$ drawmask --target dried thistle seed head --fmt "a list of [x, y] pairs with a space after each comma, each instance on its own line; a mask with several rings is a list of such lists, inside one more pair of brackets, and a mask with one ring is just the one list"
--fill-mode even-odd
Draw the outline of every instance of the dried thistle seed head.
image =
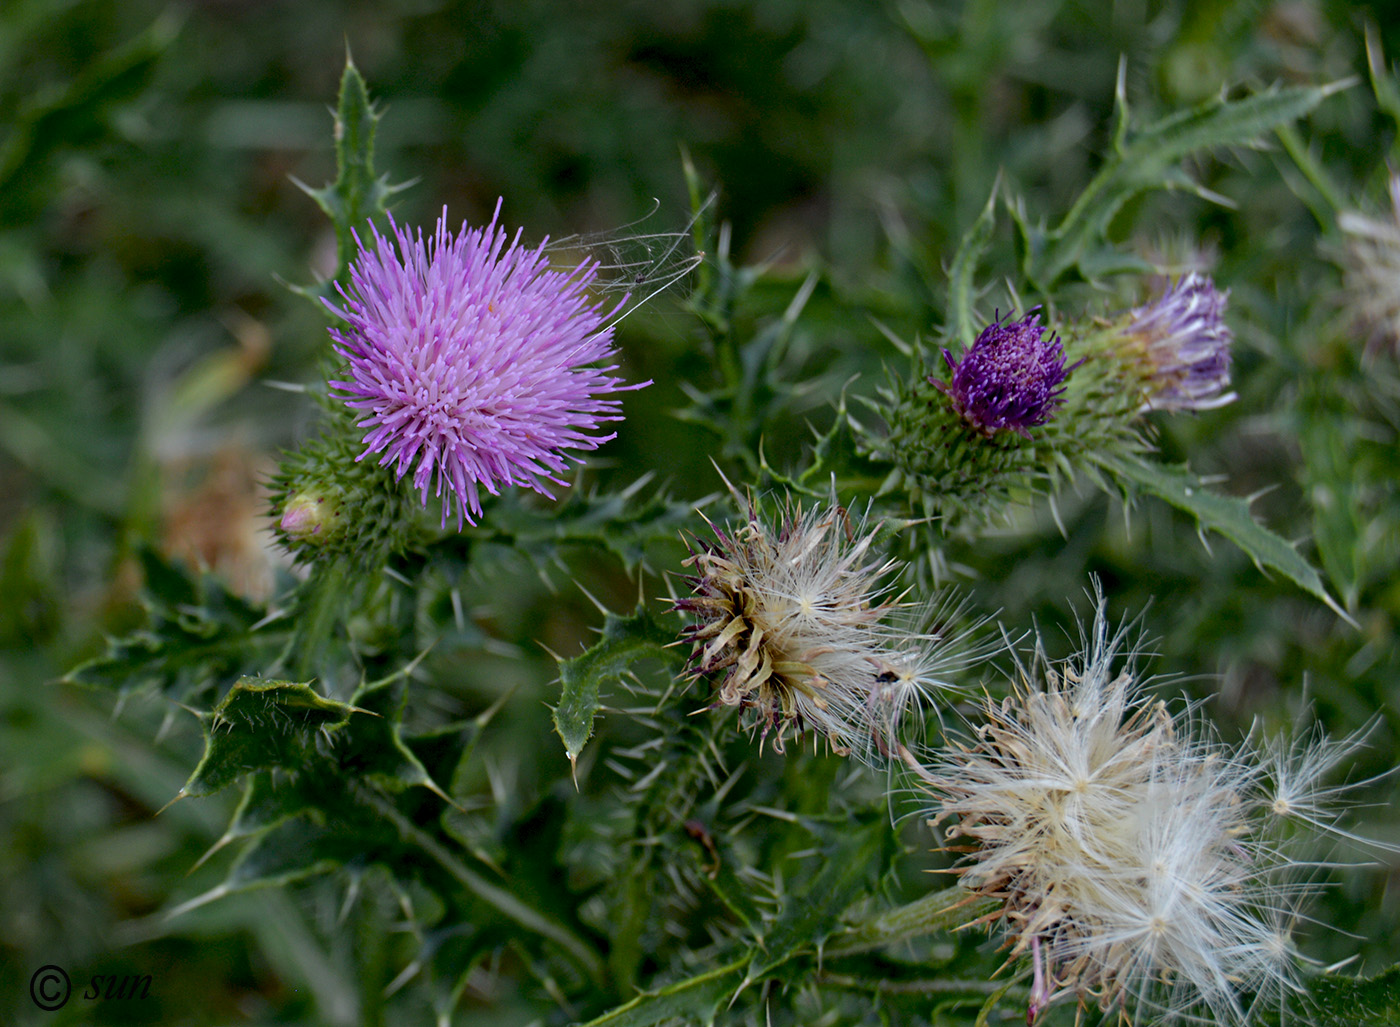
[[1345, 237], [1345, 248], [1340, 259], [1345, 271], [1344, 286], [1346, 303], [1361, 330], [1368, 335], [1368, 344], [1400, 347], [1400, 174], [1394, 174], [1389, 181], [1390, 210], [1376, 217], [1354, 211], [1343, 212], [1338, 219], [1338, 225]]
[[834, 503], [808, 511], [789, 505], [775, 531], [750, 507], [747, 519], [730, 528], [715, 528], [713, 540], [694, 539], [689, 559], [691, 595], [676, 601], [675, 608], [694, 618], [683, 634], [692, 645], [691, 674], [716, 681], [714, 705], [740, 706], [750, 727], [782, 751], [789, 730], [795, 736], [810, 728], [828, 740], [834, 751], [870, 759], [890, 755], [902, 717], [920, 697], [946, 685], [937, 675], [950, 665], [936, 658], [934, 635], [900, 629], [901, 604], [891, 597], [886, 582], [896, 565], [873, 554], [878, 527], [870, 530]]
[[1356, 742], [1257, 748], [1248, 741], [1236, 748], [1221, 744], [1190, 711], [1176, 712], [1144, 693], [1130, 659], [1115, 667], [1123, 632], [1110, 636], [1101, 604], [1083, 655], [1056, 669], [1039, 652], [1008, 699], [984, 704], [984, 721], [966, 741], [934, 756], [931, 768], [915, 767], [935, 800], [931, 822], [949, 821], [948, 836], [968, 838], [974, 846], [955, 869], [964, 888], [999, 904], [984, 922], [999, 923], [1012, 959], [1028, 957], [1032, 981], [1029, 1020], [1063, 996], [1119, 1013], [1136, 1024], [1194, 1019], [1224, 1025], [1248, 1024], [1258, 1008], [1278, 1004], [1297, 987], [1297, 960], [1289, 934], [1318, 863], [1297, 859], [1277, 827], [1281, 814], [1337, 835], [1334, 814], [1321, 804], [1338, 793], [1317, 788], [1317, 777]]

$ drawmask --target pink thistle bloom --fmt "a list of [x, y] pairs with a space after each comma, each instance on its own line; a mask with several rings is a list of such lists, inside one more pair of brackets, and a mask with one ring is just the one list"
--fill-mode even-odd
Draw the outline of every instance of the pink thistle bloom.
[[603, 422], [621, 420], [620, 401], [607, 395], [651, 384], [627, 385], [593, 364], [615, 356], [611, 318], [627, 299], [606, 311], [585, 292], [597, 273], [596, 261], [563, 270], [551, 268], [543, 247], [525, 248], [499, 225], [500, 200], [487, 227], [450, 233], [444, 211], [429, 241], [391, 222], [392, 239], [371, 228], [372, 239], [352, 266], [350, 290], [339, 288], [345, 309], [326, 303], [347, 325], [330, 329], [338, 353], [349, 362], [350, 380], [330, 383], [344, 392], [347, 405], [363, 413], [364, 458], [375, 452], [401, 478], [413, 467], [413, 483], [426, 507], [430, 488], [442, 501], [442, 526], [455, 508], [458, 529], [481, 516], [480, 487], [495, 496], [501, 485], [522, 485], [553, 498], [546, 484], [567, 485], [558, 475], [576, 458], [565, 450], [594, 450], [616, 434], [591, 435]]

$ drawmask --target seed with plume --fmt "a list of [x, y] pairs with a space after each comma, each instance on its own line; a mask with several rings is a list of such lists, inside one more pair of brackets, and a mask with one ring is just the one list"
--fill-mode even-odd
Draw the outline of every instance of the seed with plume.
[[592, 450], [615, 436], [590, 434], [604, 422], [620, 420], [620, 402], [608, 395], [632, 388], [594, 364], [615, 356], [610, 318], [616, 311], [590, 301], [585, 290], [598, 270], [593, 262], [562, 270], [551, 268], [543, 246], [524, 247], [498, 224], [501, 203], [485, 228], [449, 232], [444, 211], [429, 241], [391, 222], [392, 239], [373, 229], [352, 268], [350, 289], [341, 289], [343, 309], [327, 304], [346, 323], [330, 332], [349, 368], [349, 379], [332, 383], [362, 415], [364, 458], [375, 453], [401, 477], [413, 468], [413, 484], [426, 506], [430, 490], [442, 501], [442, 525], [454, 510], [458, 527], [481, 516], [480, 488], [495, 495], [501, 485], [521, 485], [550, 496], [547, 483], [568, 484], [557, 476], [568, 467], [569, 450]]
[[1319, 781], [1358, 741], [1225, 746], [1190, 711], [1176, 712], [1143, 692], [1130, 658], [1115, 669], [1122, 632], [1110, 637], [1101, 602], [1084, 653], [1054, 669], [1039, 651], [1008, 699], [984, 704], [984, 722], [966, 739], [933, 756], [930, 768], [903, 752], [935, 799], [931, 824], [951, 820], [947, 833], [973, 843], [954, 871], [965, 889], [996, 904], [979, 922], [1000, 925], [1011, 960], [1026, 959], [1031, 980], [1028, 1020], [1064, 996], [1120, 1013], [1135, 1024], [1184, 1020], [1225, 1025], [1246, 1025], [1268, 1005], [1284, 1011], [1286, 997], [1298, 987], [1297, 956], [1290, 935], [1319, 864], [1295, 857], [1307, 831], [1284, 830], [1284, 821], [1345, 836], [1334, 828], [1337, 790], [1320, 788]]

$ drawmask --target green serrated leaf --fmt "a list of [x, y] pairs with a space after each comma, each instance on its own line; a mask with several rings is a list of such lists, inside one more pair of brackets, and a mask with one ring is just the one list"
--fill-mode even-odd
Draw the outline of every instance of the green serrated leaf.
[[1324, 603], [1341, 617], [1354, 623], [1326, 590], [1319, 572], [1300, 555], [1293, 546], [1254, 519], [1245, 500], [1221, 495], [1212, 491], [1185, 466], [1170, 467], [1151, 463], [1132, 455], [1099, 452], [1090, 454], [1090, 459], [1119, 482], [1151, 494], [1192, 515], [1203, 529], [1213, 530], [1231, 541], [1262, 567], [1272, 568]]
[[215, 793], [246, 773], [277, 768], [298, 771], [314, 755], [317, 733], [344, 725], [353, 713], [364, 712], [351, 705], [324, 698], [305, 683], [249, 678], [241, 678], [213, 712], [203, 717], [206, 736], [206, 751], [180, 794], [184, 795], [206, 795]]
[[641, 994], [625, 1004], [587, 1023], [584, 1027], [644, 1027], [675, 1020], [691, 1023], [713, 1024], [717, 1010], [732, 996], [742, 977], [744, 964], [740, 961], [718, 967], [659, 989]]
[[965, 349], [975, 342], [977, 329], [973, 319], [974, 277], [978, 263], [988, 247], [995, 225], [995, 209], [1001, 182], [998, 174], [985, 206], [963, 238], [948, 273], [948, 319], [952, 337], [960, 342]]
[[1045, 292], [1103, 240], [1114, 217], [1130, 199], [1150, 190], [1188, 185], [1177, 165], [1182, 159], [1194, 153], [1227, 147], [1253, 145], [1277, 128], [1306, 114], [1340, 87], [1332, 86], [1279, 88], [1234, 101], [1215, 99], [1188, 111], [1174, 113], [1133, 134], [1126, 135], [1060, 223], [1046, 237], [1043, 251], [1027, 253], [1026, 275]]
[[684, 655], [673, 646], [677, 636], [658, 625], [643, 602], [639, 604], [630, 617], [607, 612], [601, 639], [579, 656], [559, 661], [561, 696], [553, 711], [554, 725], [571, 761], [575, 761], [592, 733], [595, 716], [601, 705], [599, 696], [602, 683], [616, 679], [638, 660], [655, 657], [675, 669], [684, 663]]
[[288, 640], [285, 619], [268, 617], [267, 612], [230, 593], [216, 577], [205, 575], [197, 578], [146, 547], [138, 552], [145, 575], [144, 599], [148, 613], [148, 624], [126, 637], [108, 640], [106, 652], [75, 667], [63, 678], [66, 682], [111, 690], [124, 695], [149, 688], [187, 705], [199, 705], [206, 691], [269, 665]]
[[1331, 976], [1320, 978], [1312, 985], [1308, 1004], [1315, 1018], [1311, 1021], [1318, 1027], [1400, 1027], [1400, 964], [1370, 978], [1350, 978]]

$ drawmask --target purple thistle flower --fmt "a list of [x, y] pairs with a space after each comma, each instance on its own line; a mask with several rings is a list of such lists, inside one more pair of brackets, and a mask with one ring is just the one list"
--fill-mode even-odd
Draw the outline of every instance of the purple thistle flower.
[[553, 498], [544, 483], [568, 484], [556, 475], [568, 466], [567, 449], [593, 450], [616, 434], [588, 435], [603, 422], [621, 420], [620, 401], [604, 395], [650, 384], [626, 385], [592, 363], [614, 356], [612, 325], [606, 323], [627, 298], [606, 312], [584, 292], [597, 273], [596, 261], [567, 270], [552, 270], [541, 246], [528, 249], [497, 224], [500, 200], [488, 226], [454, 234], [447, 229], [445, 208], [431, 239], [415, 236], [391, 220], [392, 240], [371, 227], [372, 245], [363, 247], [351, 270], [351, 290], [340, 288], [345, 310], [326, 303], [348, 326], [330, 330], [338, 352], [349, 362], [350, 380], [330, 383], [345, 392], [347, 405], [364, 413], [365, 449], [358, 460], [378, 452], [399, 478], [414, 466], [413, 481], [426, 507], [430, 486], [442, 500], [444, 528], [454, 506], [459, 529], [481, 515], [479, 487], [494, 495], [500, 485], [522, 485]]
[[1019, 321], [1005, 322], [1000, 318], [985, 328], [959, 362], [946, 348], [942, 352], [951, 372], [951, 380], [945, 383], [930, 376], [929, 382], [948, 395], [956, 412], [971, 428], [988, 437], [1007, 427], [1030, 439], [1029, 428], [1047, 423], [1061, 403], [1067, 376], [1078, 364], [1067, 368], [1061, 344], [1053, 333], [1047, 338], [1034, 310]]
[[1178, 410], [1204, 410], [1222, 406], [1237, 398], [1233, 392], [1224, 392], [1230, 381], [1232, 333], [1222, 319], [1228, 295], [1216, 289], [1210, 277], [1191, 271], [1154, 302], [1129, 312], [1132, 319], [1124, 331], [1140, 346], [1147, 365], [1146, 384], [1148, 394], [1143, 409]]

